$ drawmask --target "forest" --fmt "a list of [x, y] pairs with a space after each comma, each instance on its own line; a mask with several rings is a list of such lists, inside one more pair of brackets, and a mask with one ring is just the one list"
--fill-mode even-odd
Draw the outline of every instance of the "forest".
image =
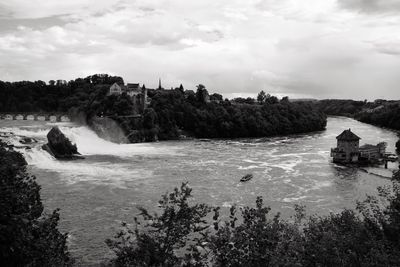
[[328, 115], [345, 116], [353, 118], [362, 122], [371, 124], [396, 130], [400, 130], [400, 101], [391, 101], [379, 99], [372, 102], [365, 101], [341, 100], [329, 99], [331, 100], [322, 100], [312, 103], [321, 111]]
[[292, 134], [323, 130], [326, 126], [326, 118], [325, 114], [309, 103], [291, 103], [287, 97], [279, 99], [262, 91], [256, 99], [249, 98], [245, 99], [240, 98], [229, 100], [218, 94], [210, 95], [204, 85], [198, 85], [196, 91], [186, 90], [182, 86], [169, 90], [160, 90], [149, 89], [148, 94], [151, 99], [151, 103], [143, 112], [142, 119], [122, 118], [122, 116], [130, 115], [134, 109], [134, 103], [128, 95], [108, 95], [109, 86], [115, 82], [124, 84], [122, 77], [112, 76], [104, 74], [97, 74], [83, 78], [79, 78], [68, 82], [58, 81], [49, 81], [47, 85], [44, 81], [28, 82], [0, 82], [0, 112], [47, 112], [56, 111], [69, 112], [72, 117], [78, 117], [90, 126], [93, 116], [104, 117], [110, 117], [117, 121], [128, 137], [131, 142], [178, 139], [183, 136], [202, 138], [226, 138], [259, 137]]
[[178, 137], [178, 134], [182, 133], [201, 138], [226, 138], [257, 137], [292, 134], [306, 132], [324, 130], [326, 125], [326, 116], [310, 105], [302, 103], [292, 103], [284, 99], [280, 101], [277, 100], [272, 103], [267, 99], [260, 103], [249, 104], [226, 100], [217, 102], [212, 101], [208, 103], [204, 101], [203, 96], [209, 94], [203, 86], [198, 86], [196, 93], [189, 94], [188, 96], [178, 90], [157, 92], [152, 98], [150, 108], [154, 110], [156, 116], [155, 121], [159, 128], [159, 135], [160, 139], [166, 139]]

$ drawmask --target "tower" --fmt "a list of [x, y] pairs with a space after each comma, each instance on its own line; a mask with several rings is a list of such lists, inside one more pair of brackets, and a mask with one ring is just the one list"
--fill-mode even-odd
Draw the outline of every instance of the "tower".
[[340, 135], [336, 137], [337, 141], [337, 147], [331, 150], [331, 156], [333, 157], [333, 161], [336, 162], [341, 162], [346, 163], [357, 162], [360, 153], [359, 152], [359, 141], [361, 138], [354, 134], [350, 129], [347, 130], [343, 131]]
[[161, 83], [161, 78], [159, 78], [159, 84], [158, 89], [161, 90], [163, 89]]

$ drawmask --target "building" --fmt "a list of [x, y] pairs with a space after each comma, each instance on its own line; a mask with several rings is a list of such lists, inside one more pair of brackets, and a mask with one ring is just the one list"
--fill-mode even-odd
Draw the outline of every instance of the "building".
[[109, 91], [109, 95], [118, 95], [122, 94], [123, 90], [121, 89], [125, 86], [124, 85], [120, 85], [117, 83], [115, 83], [111, 85]]
[[333, 162], [338, 163], [357, 163], [364, 164], [377, 163], [381, 161], [385, 158], [386, 149], [387, 145], [385, 142], [378, 143], [377, 145], [366, 144], [360, 147], [359, 142], [360, 138], [349, 129], [344, 131], [340, 135], [336, 137], [337, 141], [337, 147], [331, 149], [331, 157], [333, 157]]
[[331, 150], [331, 157], [333, 157], [333, 162], [338, 163], [353, 163], [358, 162], [359, 156], [359, 142], [361, 138], [352, 132], [350, 128], [347, 130], [343, 131], [340, 135], [336, 137], [337, 141], [337, 147], [332, 149]]
[[126, 90], [125, 90], [128, 96], [135, 97], [143, 93], [140, 87], [139, 83], [128, 83], [126, 86]]
[[365, 144], [359, 148], [360, 156], [360, 160], [365, 161], [372, 162], [376, 162], [385, 157], [387, 143], [383, 142], [380, 143], [376, 145]]
[[109, 91], [109, 95], [120, 95], [124, 93], [131, 97], [132, 101], [134, 105], [134, 112], [137, 113], [142, 113], [146, 107], [150, 104], [150, 100], [147, 95], [148, 91], [144, 84], [141, 88], [139, 83], [128, 83], [126, 86], [122, 84], [115, 83], [110, 86]]

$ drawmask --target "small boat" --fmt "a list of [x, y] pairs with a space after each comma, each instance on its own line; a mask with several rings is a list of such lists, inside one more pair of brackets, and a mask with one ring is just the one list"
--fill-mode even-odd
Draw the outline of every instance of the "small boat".
[[244, 176], [240, 179], [241, 182], [245, 182], [248, 181], [253, 178], [253, 175], [252, 174], [248, 174]]

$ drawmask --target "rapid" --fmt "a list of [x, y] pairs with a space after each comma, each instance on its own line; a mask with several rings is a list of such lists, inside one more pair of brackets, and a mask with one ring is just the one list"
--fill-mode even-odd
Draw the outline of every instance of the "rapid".
[[[249, 139], [221, 140], [192, 140], [134, 144], [115, 144], [100, 138], [89, 127], [68, 123], [53, 123], [34, 121], [0, 121], [0, 138], [10, 144], [23, 154], [28, 163], [28, 171], [37, 177], [45, 207], [49, 211], [60, 207], [61, 219], [60, 224], [61, 230], [69, 232], [69, 244], [72, 254], [80, 262], [86, 264], [95, 264], [110, 257], [110, 252], [103, 241], [116, 233], [121, 221], [133, 222], [133, 217], [138, 214], [137, 206], [143, 206], [153, 211], [157, 211], [157, 202], [162, 194], [187, 181], [193, 189], [194, 200], [224, 207], [250, 205], [254, 205], [257, 196], [262, 196], [266, 204], [271, 206], [272, 213], [281, 212], [283, 216], [290, 217], [293, 213], [293, 204], [306, 204], [308, 214], [325, 214], [339, 211], [344, 208], [354, 208], [357, 200], [363, 200], [367, 194], [376, 194], [376, 187], [390, 183], [391, 172], [397, 168], [397, 164], [390, 164], [388, 170], [381, 168], [371, 168], [362, 169], [340, 166], [332, 163], [330, 157], [330, 148], [336, 145], [336, 136], [349, 127], [362, 139], [360, 144], [367, 143], [375, 144], [381, 141], [388, 142], [388, 151], [393, 152], [397, 136], [395, 132], [341, 117], [329, 117], [326, 131], [280, 137]], [[78, 151], [85, 156], [85, 160], [67, 161], [58, 161], [40, 148], [46, 141], [46, 135], [53, 125], [59, 126], [62, 132], [78, 147]], [[19, 142], [24, 137], [34, 138], [38, 142], [31, 145], [24, 145]], [[245, 183], [239, 182], [240, 178], [250, 172], [255, 178]]]

